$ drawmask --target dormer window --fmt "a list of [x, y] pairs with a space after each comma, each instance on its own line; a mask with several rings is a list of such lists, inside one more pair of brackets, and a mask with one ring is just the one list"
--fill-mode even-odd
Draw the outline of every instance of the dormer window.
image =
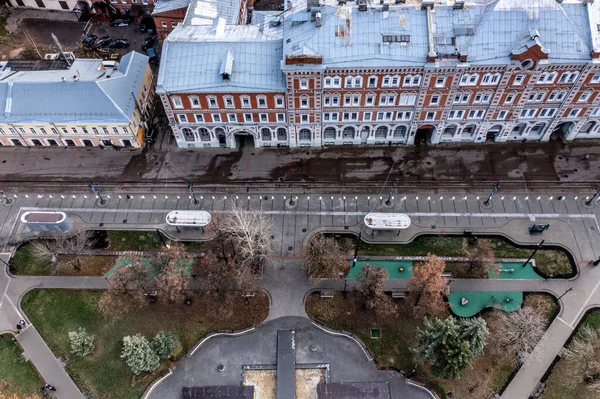
[[220, 75], [222, 76], [222, 80], [225, 81], [229, 81], [232, 73], [233, 64], [234, 60], [233, 53], [229, 50], [228, 50], [224, 58], [222, 59], [220, 69]]

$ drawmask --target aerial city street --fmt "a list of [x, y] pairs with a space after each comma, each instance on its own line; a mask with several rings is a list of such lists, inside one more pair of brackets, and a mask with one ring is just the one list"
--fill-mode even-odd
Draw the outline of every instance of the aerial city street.
[[0, 399], [58, 398], [63, 399], [600, 399], [600, 1], [583, 0], [0, 0], [0, 268]]

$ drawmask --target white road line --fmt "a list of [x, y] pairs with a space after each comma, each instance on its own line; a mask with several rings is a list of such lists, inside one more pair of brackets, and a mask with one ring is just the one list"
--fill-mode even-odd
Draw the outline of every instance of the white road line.
[[20, 319], [25, 319], [24, 317], [19, 310], [14, 304], [7, 294], [5, 292], [4, 297], [6, 297], [6, 298], [18, 315]]
[[560, 321], [572, 330], [575, 328], [560, 317], [556, 317], [558, 318], [556, 319]]
[[581, 307], [579, 311], [571, 324], [572, 326], [578, 320], [581, 314], [584, 310], [585, 308], [588, 304], [592, 296], [593, 296], [600, 285], [600, 280], [599, 280], [594, 287], [592, 291], [588, 296], [585, 302]]

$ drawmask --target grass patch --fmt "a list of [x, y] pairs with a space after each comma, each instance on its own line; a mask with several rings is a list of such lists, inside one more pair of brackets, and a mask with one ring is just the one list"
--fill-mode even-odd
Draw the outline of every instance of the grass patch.
[[25, 361], [20, 358], [23, 351], [20, 345], [12, 342], [12, 335], [3, 333], [0, 337], [0, 394], [5, 394], [8, 398], [15, 394], [19, 397], [29, 397], [39, 394], [39, 388], [43, 382], [34, 367], [29, 361]]
[[[466, 238], [459, 236], [421, 236], [406, 244], [370, 244], [361, 242], [358, 253], [362, 256], [425, 256], [430, 253], [440, 256], [458, 257], [463, 256], [462, 243]], [[566, 252], [555, 249], [541, 249], [536, 254], [534, 258], [537, 268], [546, 275], [568, 274], [572, 272], [573, 267]], [[502, 238], [494, 237], [489, 239], [496, 258], [528, 258], [533, 249], [518, 248]]]
[[[68, 355], [67, 370], [80, 389], [89, 389], [95, 398], [138, 399], [150, 382], [169, 367], [168, 361], [162, 361], [160, 369], [151, 374], [143, 374], [135, 376], [120, 357], [122, 337], [130, 334], [141, 333], [150, 339], [160, 329], [172, 331], [182, 346], [180, 354], [184, 354], [198, 339], [215, 330], [226, 329], [236, 330], [259, 323], [266, 318], [268, 311], [268, 298], [264, 293], [248, 298], [236, 298], [229, 314], [215, 314], [215, 301], [202, 294], [193, 294], [191, 306], [165, 306], [154, 304], [141, 309], [135, 309], [121, 317], [105, 318], [98, 310], [97, 306], [101, 293], [96, 291], [70, 290], [35, 290], [30, 292], [23, 298], [22, 306], [56, 356]], [[96, 336], [96, 351], [85, 359], [70, 354], [70, 346], [67, 333], [79, 327], [83, 327]]]
[[163, 244], [156, 231], [139, 231], [117, 230], [107, 230], [108, 242], [108, 246], [105, 250], [114, 251], [161, 251], [163, 248]]
[[8, 36], [9, 32], [6, 27], [6, 17], [2, 16], [0, 16], [0, 37], [4, 37]]
[[[568, 387], [565, 379], [567, 378], [564, 371], [566, 366], [565, 362], [559, 361], [554, 367], [550, 375], [546, 381], [547, 387], [541, 398], [544, 399], [562, 399], [566, 398], [589, 399], [596, 399], [599, 397], [598, 390], [588, 389], [585, 384], [579, 384], [574, 388]], [[587, 326], [596, 329], [600, 329], [600, 311], [596, 310], [588, 314], [585, 319], [581, 322], [580, 327]]]
[[[409, 348], [416, 344], [416, 329], [422, 325], [422, 319], [413, 317], [410, 308], [411, 303], [405, 300], [398, 302], [398, 312], [392, 316], [378, 319], [373, 313], [364, 311], [357, 300], [357, 296], [351, 291], [344, 300], [342, 295], [336, 292], [333, 298], [320, 298], [318, 293], [313, 293], [308, 296], [306, 302], [306, 311], [311, 318], [331, 328], [346, 331], [356, 335], [366, 344], [380, 368], [394, 368], [400, 370], [409, 371], [415, 366], [415, 359]], [[483, 311], [482, 316], [487, 322], [490, 333], [484, 355], [477, 357], [461, 379], [454, 381], [443, 380], [430, 375], [428, 367], [420, 363], [415, 378], [425, 383], [443, 398], [449, 392], [453, 392], [455, 398], [478, 399], [490, 398], [492, 392], [499, 392], [516, 368], [516, 364], [513, 358], [501, 352], [494, 334], [499, 322], [497, 315], [499, 311]], [[525, 303], [540, 306], [540, 310], [551, 317], [555, 309], [554, 301], [547, 296], [535, 294], [526, 294]], [[371, 339], [371, 329], [380, 329], [379, 339]]]

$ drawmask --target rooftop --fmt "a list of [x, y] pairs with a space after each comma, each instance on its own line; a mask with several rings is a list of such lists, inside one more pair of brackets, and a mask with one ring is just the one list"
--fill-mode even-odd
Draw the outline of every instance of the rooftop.
[[184, 8], [188, 8], [189, 4], [190, 4], [190, 0], [157, 0], [154, 4], [154, 8], [152, 14], [153, 15], [161, 14], [162, 13], [171, 11]]
[[223, 18], [227, 24], [233, 25], [238, 23], [238, 21], [242, 0], [191, 0], [190, 6], [184, 20], [183, 24], [189, 26], [193, 26], [212, 25], [214, 19], [218, 17]]
[[15, 71], [8, 66], [0, 71], [0, 111], [0, 123], [80, 123], [85, 122], [98, 123], [128, 123], [135, 109], [135, 100], [131, 93], [137, 94], [140, 90], [148, 63], [148, 57], [136, 52], [130, 52], [122, 58], [116, 69], [104, 66], [101, 59], [76, 59], [69, 69], [57, 70]]
[[390, 399], [390, 390], [388, 382], [364, 382], [362, 383], [339, 383], [319, 384], [317, 387], [317, 399]]

